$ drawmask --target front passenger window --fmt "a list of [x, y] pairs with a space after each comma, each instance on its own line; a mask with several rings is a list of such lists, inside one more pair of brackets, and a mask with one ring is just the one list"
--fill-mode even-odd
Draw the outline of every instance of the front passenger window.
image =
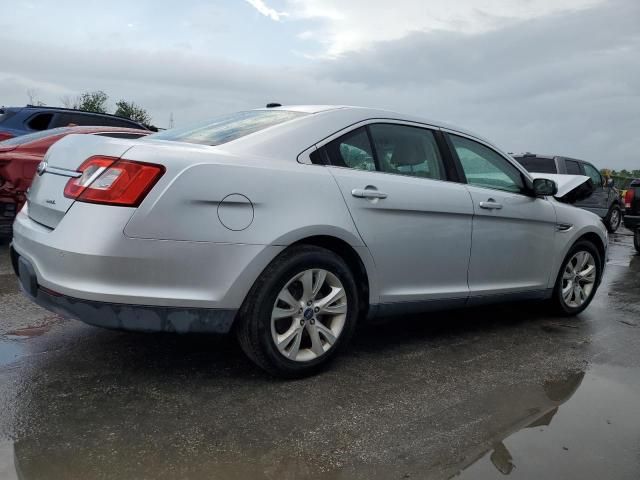
[[475, 141], [454, 135], [449, 135], [461, 164], [468, 183], [476, 186], [501, 190], [517, 193], [522, 193], [525, 189], [521, 172], [498, 153], [487, 147]]

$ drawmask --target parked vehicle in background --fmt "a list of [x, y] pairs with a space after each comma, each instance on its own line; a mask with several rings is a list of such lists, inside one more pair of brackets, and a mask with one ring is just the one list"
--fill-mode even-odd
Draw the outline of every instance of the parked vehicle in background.
[[622, 222], [623, 210], [619, 191], [615, 187], [613, 180], [606, 181], [595, 166], [588, 162], [572, 158], [560, 156], [548, 156], [529, 153], [513, 155], [516, 160], [530, 172], [567, 175], [585, 175], [591, 178], [595, 188], [593, 194], [583, 200], [577, 201], [574, 205], [592, 212], [601, 217], [610, 233], [616, 232]]
[[290, 378], [315, 372], [347, 345], [359, 318], [525, 299], [547, 300], [561, 315], [575, 315], [586, 309], [597, 291], [605, 265], [608, 232], [597, 216], [559, 201], [590, 179], [583, 176], [560, 176], [561, 184], [545, 178], [533, 178], [517, 162], [485, 140], [461, 129], [396, 113], [355, 107], [295, 106], [253, 110], [226, 115], [194, 127], [170, 130], [138, 140], [106, 139], [88, 135], [67, 137], [53, 146], [14, 224], [12, 263], [26, 295], [44, 307], [98, 326], [147, 331], [235, 333], [245, 353], [264, 370]]
[[624, 222], [625, 227], [634, 232], [634, 244], [637, 251], [640, 252], [640, 179], [636, 179], [631, 181], [629, 186], [625, 193], [624, 202], [625, 209]]
[[52, 129], [16, 137], [0, 142], [0, 238], [11, 237], [11, 227], [17, 211], [21, 208], [26, 198], [26, 193], [36, 173], [37, 168], [51, 145], [70, 134], [86, 134], [119, 138], [132, 139], [139, 138], [152, 132], [148, 130], [134, 129], [116, 127], [64, 127]]
[[103, 114], [72, 109], [53, 107], [28, 105], [24, 107], [0, 107], [0, 141], [14, 137], [35, 132], [73, 125], [78, 126], [103, 126], [149, 130], [149, 127], [129, 119], [108, 114]]

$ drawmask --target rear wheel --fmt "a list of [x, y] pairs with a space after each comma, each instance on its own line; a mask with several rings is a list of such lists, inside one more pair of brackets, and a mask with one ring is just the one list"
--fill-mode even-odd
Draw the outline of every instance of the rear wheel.
[[637, 252], [640, 253], [640, 228], [637, 228], [634, 233], [634, 245]]
[[358, 296], [354, 278], [344, 261], [330, 250], [312, 246], [297, 246], [285, 251], [267, 267], [250, 292], [241, 309], [236, 332], [242, 349], [257, 365], [273, 375], [289, 378], [301, 377], [315, 373], [329, 362], [348, 341], [353, 332], [358, 314]]
[[596, 247], [590, 241], [579, 241], [571, 248], [564, 261], [557, 278], [552, 300], [555, 308], [559, 313], [569, 316], [577, 315], [588, 307], [596, 292], [602, 273], [601, 257]]
[[613, 233], [617, 231], [622, 221], [622, 213], [621, 208], [617, 205], [611, 206], [611, 208], [605, 220], [605, 224], [609, 233]]

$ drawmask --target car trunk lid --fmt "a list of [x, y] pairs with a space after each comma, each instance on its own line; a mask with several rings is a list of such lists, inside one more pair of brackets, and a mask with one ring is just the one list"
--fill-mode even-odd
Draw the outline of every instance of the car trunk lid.
[[47, 153], [39, 167], [28, 194], [28, 214], [31, 219], [50, 228], [55, 228], [75, 201], [64, 196], [64, 190], [69, 180], [80, 175], [77, 170], [84, 161], [93, 156], [98, 155], [119, 158], [136, 143], [130, 140], [90, 135], [69, 135], [52, 146]]

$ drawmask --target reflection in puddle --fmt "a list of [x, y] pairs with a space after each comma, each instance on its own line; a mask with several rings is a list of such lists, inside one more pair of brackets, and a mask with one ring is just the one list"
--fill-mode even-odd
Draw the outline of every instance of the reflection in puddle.
[[0, 338], [0, 365], [7, 365], [14, 362], [21, 357], [24, 353], [24, 348], [21, 344], [17, 342], [12, 340], [8, 340]]
[[462, 472], [460, 479], [478, 479], [501, 478], [502, 474], [510, 474], [510, 478], [593, 478], [640, 479], [640, 467], [637, 456], [640, 448], [640, 373], [635, 369], [607, 366], [597, 366], [586, 374], [580, 387], [570, 401], [560, 407], [549, 412], [542, 421], [537, 421], [507, 437], [489, 453]]

